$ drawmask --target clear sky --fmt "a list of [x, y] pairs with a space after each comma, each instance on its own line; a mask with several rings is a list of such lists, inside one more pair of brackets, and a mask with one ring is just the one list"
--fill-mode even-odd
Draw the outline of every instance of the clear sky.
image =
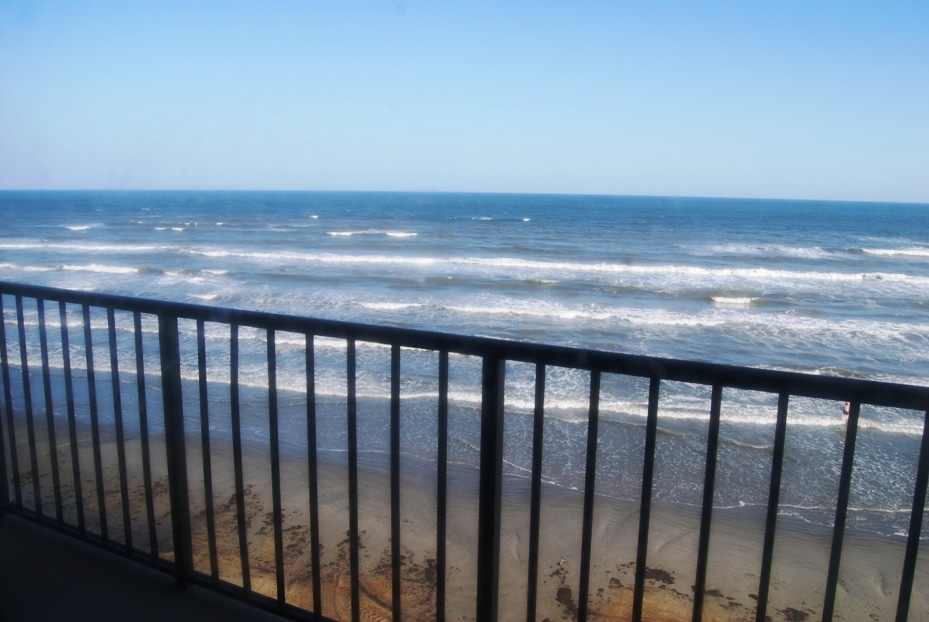
[[412, 190], [720, 196], [929, 202], [929, 2], [897, 0], [868, 2], [758, 1], [721, 2], [415, 1], [391, 2], [286, 0], [205, 2], [198, 0], [0, 0], [0, 188]]

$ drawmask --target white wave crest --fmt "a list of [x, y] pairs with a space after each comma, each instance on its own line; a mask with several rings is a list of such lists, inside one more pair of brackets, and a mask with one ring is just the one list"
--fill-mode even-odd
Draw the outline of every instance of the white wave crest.
[[[602, 262], [560, 261], [549, 258], [525, 259], [510, 257], [451, 257], [438, 254], [433, 257], [330, 255], [289, 252], [251, 253], [228, 249], [220, 254], [211, 249], [173, 248], [175, 252], [198, 253], [215, 256], [253, 258], [265, 260], [371, 265], [380, 263], [386, 266], [431, 265], [454, 272], [480, 273], [483, 277], [489, 270], [495, 276], [557, 281], [569, 276], [613, 276], [618, 279], [637, 278], [664, 278], [684, 281], [701, 280], [696, 286], [723, 289], [718, 285], [732, 279], [740, 282], [733, 289], [753, 290], [751, 285], [778, 281], [778, 285], [805, 282], [817, 286], [820, 282], [837, 283], [856, 283], [867, 281], [872, 287], [886, 287], [887, 282], [929, 288], [929, 277], [889, 272], [872, 272], [868, 273], [809, 269], [782, 270], [767, 268], [704, 266], [697, 260], [694, 265], [648, 265], [606, 261]], [[781, 255], [815, 258], [848, 253], [848, 249], [833, 250], [813, 245], [730, 243], [704, 246], [694, 250], [715, 253], [730, 253], [768, 256]], [[63, 243], [47, 244], [39, 240], [0, 243], [0, 249], [50, 249], [103, 252], [158, 252], [170, 248], [150, 245], [93, 244], [89, 245]], [[861, 252], [876, 256], [929, 259], [929, 248], [915, 239], [870, 239]], [[419, 234], [402, 224], [400, 231], [384, 227], [365, 228], [363, 224], [360, 228], [328, 231], [329, 236], [379, 235], [394, 238], [415, 238]], [[95, 222], [79, 221], [59, 226], [72, 231], [81, 231], [104, 225]], [[157, 229], [179, 231], [199, 223], [192, 220], [183, 222], [179, 219], [173, 225], [169, 222]], [[486, 216], [473, 216], [474, 220], [494, 218]], [[317, 219], [319, 214], [308, 214], [306, 218]], [[671, 283], [669, 289], [674, 289], [677, 283]], [[133, 220], [137, 224], [147, 221]], [[522, 217], [527, 222], [533, 219]]]
[[831, 334], [850, 340], [858, 337], [883, 341], [901, 346], [922, 336], [929, 341], [929, 322], [915, 323], [859, 319], [855, 320], [841, 320], [782, 313], [750, 314], [741, 309], [741, 305], [720, 305], [697, 313], [681, 312], [662, 309], [644, 309], [633, 307], [614, 307], [598, 305], [583, 305], [575, 306], [551, 303], [537, 299], [515, 301], [507, 298], [486, 300], [481, 304], [451, 304], [441, 307], [443, 312], [494, 317], [523, 317], [560, 322], [588, 321], [609, 322], [619, 325], [653, 328], [715, 328], [739, 325], [739, 331], [749, 329], [758, 337], [790, 334], [801, 335], [813, 334], [822, 339]]
[[[561, 280], [571, 275], [579, 277], [647, 278], [676, 279], [692, 285], [698, 279], [701, 285], [732, 286], [735, 282], [749, 289], [752, 284], [783, 283], [794, 286], [798, 283], [856, 284], [867, 281], [883, 284], [902, 284], [929, 289], [929, 276], [916, 276], [899, 273], [877, 272], [873, 273], [778, 270], [766, 268], [719, 268], [685, 265], [649, 265], [614, 263], [590, 263], [531, 260], [508, 257], [452, 257], [389, 255], [353, 255], [333, 253], [302, 253], [291, 251], [259, 252], [217, 248], [213, 249], [186, 249], [187, 253], [212, 257], [226, 257], [287, 264], [298, 263], [312, 263], [351, 266], [432, 266], [439, 270], [458, 273], [497, 273], [506, 278], [547, 278], [551, 280]], [[330, 235], [345, 236], [354, 235], [358, 232], [329, 232]]]
[[397, 238], [417, 237], [418, 233], [414, 232], [397, 231], [377, 229], [365, 229], [367, 230], [349, 231], [331, 231], [327, 232], [328, 235], [334, 237], [348, 237], [360, 235], [368, 236], [369, 235], [373, 236], [378, 235]]
[[714, 303], [721, 305], [738, 306], [749, 306], [758, 299], [754, 297], [736, 297], [714, 296], [711, 298]]
[[618, 319], [615, 313], [609, 310], [593, 308], [580, 308], [560, 307], [552, 305], [532, 304], [519, 306], [503, 304], [499, 305], [457, 305], [449, 306], [448, 310], [453, 312], [470, 315], [509, 316], [520, 316], [540, 318], [552, 318], [562, 320], [603, 320]]
[[103, 225], [99, 223], [92, 223], [94, 224], [78, 225], [64, 225], [64, 229], [65, 228], [71, 231], [83, 231], [95, 228], [102, 227]]
[[92, 272], [106, 274], [134, 274], [139, 272], [139, 268], [120, 266], [113, 266], [98, 264], [89, 264], [87, 265], [63, 265], [62, 269], [66, 271], [77, 271]]
[[17, 270], [25, 272], [47, 272], [55, 270], [56, 268], [48, 266], [21, 266], [10, 263], [0, 264], [0, 269], [5, 270]]
[[421, 303], [382, 302], [381, 302], [365, 302], [360, 304], [364, 308], [374, 310], [392, 311], [415, 308], [422, 307]]
[[869, 249], [862, 249], [864, 253], [880, 256], [885, 256], [896, 257], [900, 256], [905, 257], [916, 257], [929, 259], [929, 248], [923, 247], [908, 247], [910, 248], [888, 249], [879, 249], [875, 248]]
[[827, 250], [818, 246], [808, 247], [795, 247], [784, 245], [762, 245], [732, 243], [728, 244], [710, 245], [697, 251], [706, 254], [729, 254], [759, 256], [768, 256], [777, 255], [807, 259], [817, 259], [837, 255], [836, 251]]
[[50, 250], [71, 251], [85, 253], [144, 253], [173, 251], [176, 247], [159, 245], [94, 244], [84, 243], [57, 243], [31, 242], [18, 242], [0, 243], [0, 250]]

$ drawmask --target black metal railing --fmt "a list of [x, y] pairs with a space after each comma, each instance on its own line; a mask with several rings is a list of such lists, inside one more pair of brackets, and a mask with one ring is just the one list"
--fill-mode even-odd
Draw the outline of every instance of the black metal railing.
[[[536, 620], [540, 586], [539, 560], [546, 370], [566, 368], [587, 374], [589, 386], [576, 620], [589, 618], [601, 381], [606, 374], [646, 379], [648, 386], [631, 619], [643, 619], [659, 410], [663, 385], [672, 381], [702, 385], [711, 391], [691, 618], [703, 619], [723, 389], [755, 391], [778, 396], [755, 620], [766, 620], [790, 399], [800, 397], [850, 402], [821, 618], [833, 619], [861, 405], [917, 410], [929, 421], [929, 388], [629, 355], [150, 300], [0, 282], [0, 361], [2, 365], [3, 415], [0, 425], [0, 501], [3, 511], [20, 514], [173, 574], [179, 586], [199, 584], [295, 619], [328, 619], [321, 549], [338, 544], [320, 541], [323, 522], [317, 473], [320, 457], [315, 339], [345, 340], [345, 408], [348, 515], [349, 617], [360, 620], [362, 594], [359, 512], [358, 363], [356, 344], [382, 344], [389, 350], [389, 434], [390, 612], [394, 620], [404, 618], [401, 482], [402, 355], [409, 350], [435, 353], [435, 535], [434, 618], [444, 621], [448, 596], [449, 402], [450, 357], [476, 357], [480, 362], [480, 420], [477, 553], [472, 611], [453, 614], [480, 620], [497, 620], [499, 603], [506, 372], [508, 363], [528, 364], [534, 370], [525, 619]], [[285, 582], [284, 518], [278, 374], [282, 367], [276, 344], [281, 333], [302, 336], [306, 440], [310, 605], [292, 603]], [[266, 397], [271, 498], [272, 588], [256, 588], [252, 582], [246, 477], [248, 472], [243, 445], [240, 330], [258, 330], [266, 344], [262, 379]], [[221, 580], [214, 487], [213, 416], [207, 370], [217, 363], [228, 369], [230, 424], [238, 580]], [[929, 472], [929, 435], [925, 426], [916, 461], [915, 482], [895, 619], [907, 620], [915, 575]], [[203, 482], [208, 560], [195, 569], [191, 517], [191, 477]], [[163, 492], [155, 480], [160, 455], [152, 450], [163, 436], [169, 512], [158, 507]], [[130, 410], [142, 473], [130, 469], [125, 420]], [[144, 508], [141, 530], [130, 514], [134, 478], [139, 478]], [[207, 329], [228, 331], [220, 364], [206, 340]], [[111, 432], [116, 437], [110, 446], [101, 437]], [[55, 434], [67, 421], [67, 438]], [[72, 338], [78, 325], [84, 344]], [[181, 372], [193, 367], [193, 381]], [[93, 472], [84, 477], [89, 456]], [[190, 412], [194, 396], [200, 412]]]

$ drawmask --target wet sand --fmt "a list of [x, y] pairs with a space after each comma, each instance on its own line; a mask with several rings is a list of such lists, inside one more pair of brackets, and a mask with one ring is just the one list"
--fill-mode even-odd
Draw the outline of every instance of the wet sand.
[[[703, 620], [755, 620], [764, 522], [759, 512], [742, 509], [715, 511]], [[691, 620], [699, 518], [696, 508], [655, 503], [652, 510], [643, 619], [656, 621]], [[435, 618], [436, 554], [436, 499], [434, 466], [405, 457], [401, 466], [402, 607], [405, 619], [424, 620]], [[772, 581], [767, 613], [772, 622], [818, 620], [821, 614], [831, 531], [779, 517]], [[543, 492], [537, 619], [570, 620], [577, 618], [582, 498], [577, 492], [545, 486]], [[638, 516], [638, 504], [599, 497], [596, 502], [588, 618], [595, 620], [627, 620], [632, 608]], [[836, 604], [837, 619], [869, 621], [894, 618], [903, 556], [903, 539], [847, 532]], [[359, 506], [361, 617], [366, 620], [391, 619], [391, 561], [388, 476], [382, 455], [360, 455]], [[337, 620], [350, 619], [347, 470], [344, 454], [324, 454], [318, 467], [323, 615]], [[476, 474], [472, 468], [449, 466], [446, 613], [449, 620], [474, 620], [477, 540]], [[287, 603], [313, 610], [309, 526], [308, 468], [305, 455], [281, 455], [284, 566]], [[270, 455], [267, 442], [246, 444], [243, 459], [249, 577], [252, 591], [274, 597], [276, 590]], [[140, 439], [137, 431], [126, 434], [127, 492], [120, 491], [114, 430], [101, 427], [104, 501], [108, 536], [114, 542], [124, 542], [123, 499], [128, 499], [132, 545], [139, 550], [149, 551]], [[526, 480], [505, 480], [501, 556], [500, 619], [526, 619], [529, 490]], [[231, 440], [214, 438], [211, 447], [213, 497], [219, 580], [243, 586], [240, 556]], [[186, 438], [195, 570], [211, 575], [200, 436]], [[173, 555], [163, 437], [151, 438], [153, 492], [158, 556], [171, 560]], [[84, 512], [87, 531], [98, 532], [101, 524], [89, 428], [80, 428], [78, 442]], [[71, 454], [65, 421], [55, 423], [65, 522], [77, 525]], [[47, 431], [36, 421], [40, 493], [44, 514], [54, 516]], [[23, 504], [34, 508], [33, 475], [25, 447], [26, 423], [18, 418], [16, 426]], [[928, 565], [922, 561], [918, 564], [909, 619], [922, 619], [929, 615]]]

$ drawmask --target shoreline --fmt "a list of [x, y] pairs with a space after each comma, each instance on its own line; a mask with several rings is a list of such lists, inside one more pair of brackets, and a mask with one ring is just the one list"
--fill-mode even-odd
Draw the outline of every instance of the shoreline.
[[[920, 437], [873, 430], [860, 421], [848, 527], [890, 536], [907, 532], [913, 491], [910, 479], [915, 471]], [[844, 443], [844, 431], [838, 424], [835, 429], [801, 425], [789, 428], [785, 457], [788, 471], [782, 479], [779, 518], [791, 516], [814, 525], [830, 525], [834, 517], [834, 500]], [[763, 511], [767, 507], [773, 415], [761, 428], [754, 424], [724, 425], [721, 429], [716, 486], [716, 501], [728, 511], [750, 505]], [[656, 455], [663, 463], [655, 470], [654, 498], [698, 509], [702, 501], [702, 466], [705, 459], [706, 422], [680, 421], [672, 417], [659, 420]], [[621, 500], [637, 499], [640, 489], [639, 475], [645, 439], [645, 423], [600, 417], [596, 492]], [[579, 408], [574, 417], [546, 416], [543, 471], [547, 480], [569, 492], [584, 489], [585, 410]], [[438, 430], [435, 415], [437, 396], [417, 396], [406, 398], [401, 407], [401, 445], [405, 451], [427, 462], [436, 460]], [[452, 405], [449, 415], [449, 463], [479, 465], [480, 405]], [[382, 396], [357, 397], [357, 439], [363, 453], [389, 452], [389, 402]], [[280, 452], [306, 453], [306, 393], [278, 387], [277, 397]], [[532, 415], [515, 408], [507, 411], [503, 472], [519, 479], [531, 473]], [[346, 397], [325, 397], [316, 401], [318, 449], [335, 454], [347, 452]], [[239, 385], [240, 425], [244, 442], [268, 443], [268, 398], [267, 387]], [[231, 408], [228, 385], [209, 386], [210, 435], [231, 442]], [[126, 433], [140, 433], [134, 371], [120, 372], [120, 388]], [[182, 379], [186, 430], [194, 434], [201, 428], [199, 389], [194, 379]], [[96, 370], [98, 410], [101, 425], [114, 425], [112, 392], [108, 370]], [[154, 376], [147, 375], [148, 428], [153, 435], [164, 431], [160, 388]], [[74, 385], [78, 420], [89, 427], [85, 376], [77, 372]], [[52, 374], [53, 403], [62, 411], [65, 403], [62, 377]], [[14, 403], [23, 402], [14, 382]], [[42, 380], [33, 373], [32, 381], [38, 385]], [[34, 396], [36, 411], [41, 408]]]

